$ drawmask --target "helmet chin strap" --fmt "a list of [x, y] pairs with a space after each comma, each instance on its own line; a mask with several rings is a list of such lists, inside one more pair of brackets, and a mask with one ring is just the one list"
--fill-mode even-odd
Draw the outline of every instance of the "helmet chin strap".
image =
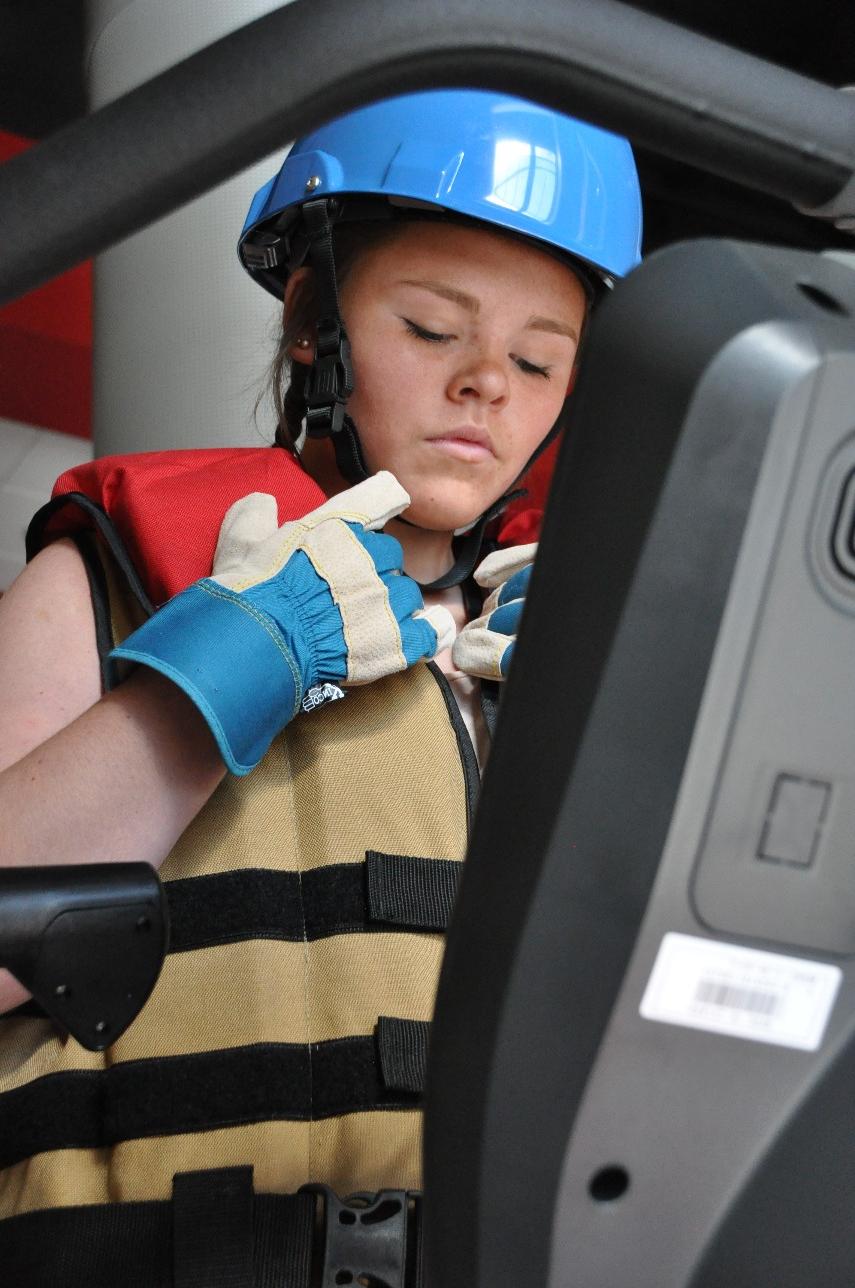
[[498, 516], [511, 501], [525, 494], [525, 489], [518, 489], [503, 496], [484, 512], [472, 526], [462, 534], [453, 538], [452, 550], [455, 557], [451, 569], [430, 583], [418, 583], [422, 591], [440, 591], [454, 587], [468, 580], [472, 573], [479, 559], [485, 531], [489, 523]]
[[305, 397], [307, 408], [305, 422], [307, 436], [315, 438], [330, 437], [333, 443], [338, 470], [349, 483], [357, 483], [369, 477], [355, 424], [345, 411], [347, 399], [354, 389], [350, 344], [341, 318], [332, 242], [331, 202], [324, 199], [307, 203], [303, 208], [303, 220], [308, 242], [308, 257], [315, 275], [318, 309], [317, 340], [313, 363], [306, 380]]
[[[334, 203], [329, 199], [321, 199], [303, 204], [302, 214], [308, 245], [308, 258], [315, 275], [319, 317], [315, 355], [306, 381], [305, 398], [307, 407], [305, 425], [309, 438], [331, 438], [338, 470], [348, 483], [355, 484], [369, 477], [356, 425], [345, 409], [347, 400], [354, 388], [350, 345], [341, 316], [332, 241]], [[423, 591], [445, 590], [466, 582], [477, 564], [486, 527], [511, 501], [525, 494], [524, 488], [502, 496], [477, 519], [470, 529], [453, 539], [454, 563], [448, 571], [430, 583], [418, 583]], [[559, 428], [556, 424], [525, 466], [524, 473], [550, 442]], [[405, 519], [400, 519], [411, 526], [419, 527]]]

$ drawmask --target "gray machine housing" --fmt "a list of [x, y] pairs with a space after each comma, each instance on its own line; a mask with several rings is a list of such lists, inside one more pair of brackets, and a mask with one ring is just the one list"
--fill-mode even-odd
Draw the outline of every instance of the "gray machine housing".
[[[848, 1288], [855, 1279], [855, 1149], [855, 962], [855, 272], [818, 256], [731, 243], [700, 242], [661, 251], [626, 282], [594, 321], [571, 432], [559, 465], [526, 615], [470, 850], [439, 993], [429, 1081], [426, 1151], [428, 1282], [454, 1288], [527, 1284], [555, 1288]], [[835, 967], [841, 980], [817, 1050], [797, 1048], [749, 1023], [750, 1037], [641, 1016], [641, 1006], [664, 936], [771, 953], [811, 970]], [[706, 995], [695, 1008], [699, 1020], [759, 1003], [748, 991]]]

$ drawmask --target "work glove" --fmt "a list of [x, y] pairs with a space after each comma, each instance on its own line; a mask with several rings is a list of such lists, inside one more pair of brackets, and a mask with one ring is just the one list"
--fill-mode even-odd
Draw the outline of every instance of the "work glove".
[[482, 615], [467, 624], [457, 636], [452, 649], [452, 660], [458, 669], [470, 675], [489, 680], [504, 680], [508, 674], [536, 551], [537, 543], [497, 551], [486, 557], [473, 573], [478, 585], [492, 591], [484, 602]]
[[455, 628], [449, 611], [439, 607], [425, 611], [417, 584], [402, 572], [402, 546], [393, 538], [377, 531], [410, 504], [410, 497], [390, 473], [382, 472], [332, 498], [305, 517], [278, 526], [276, 498], [257, 492], [237, 501], [226, 513], [220, 532], [212, 574], [175, 596], [110, 654], [149, 666], [170, 678], [191, 698], [206, 719], [230, 772], [242, 776], [255, 767], [276, 735], [300, 710], [305, 698], [326, 686], [366, 684], [403, 669], [451, 644]]

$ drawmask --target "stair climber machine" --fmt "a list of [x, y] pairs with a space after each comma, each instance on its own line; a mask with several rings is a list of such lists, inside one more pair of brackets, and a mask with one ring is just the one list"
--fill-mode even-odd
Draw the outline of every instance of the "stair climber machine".
[[426, 1124], [426, 1204], [436, 1283], [448, 1288], [520, 1284], [574, 1288], [841, 1288], [855, 1282], [855, 959], [855, 455], [855, 271], [820, 256], [726, 242], [694, 242], [663, 250], [641, 267], [595, 320], [567, 449], [561, 462], [450, 936], [433, 1030]]
[[[724, 241], [694, 241], [660, 250], [619, 286], [595, 315], [452, 924], [432, 1035], [425, 1126], [425, 1281], [432, 1288], [849, 1288], [855, 1281], [855, 447], [855, 270], [830, 256]], [[608, 0], [544, 0], [532, 11], [502, 0], [446, 0], [407, 7], [375, 0], [297, 0], [221, 40], [7, 165], [0, 177], [0, 300], [12, 297], [157, 218], [323, 119], [366, 101], [430, 84], [480, 84], [540, 98], [668, 154], [784, 198], [843, 227], [855, 227], [855, 99]], [[153, 873], [141, 866], [0, 872], [0, 957], [55, 1020], [93, 1050], [108, 1045], [139, 1011], [156, 978], [168, 934], [164, 898]], [[356, 1270], [329, 1282], [404, 1288]], [[323, 60], [288, 57], [311, 46], [325, 50]], [[103, 161], [133, 155], [132, 173]], [[192, 93], [197, 112], [174, 111]], [[239, 74], [255, 92], [235, 96]]]

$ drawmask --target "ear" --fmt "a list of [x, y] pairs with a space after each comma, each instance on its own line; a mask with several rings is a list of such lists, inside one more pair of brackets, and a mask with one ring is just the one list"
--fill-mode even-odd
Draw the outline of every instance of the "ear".
[[[283, 325], [287, 328], [291, 325], [295, 310], [312, 275], [312, 269], [302, 266], [291, 275], [286, 285], [283, 302]], [[308, 324], [303, 327], [287, 351], [293, 360], [308, 366], [313, 362], [316, 344], [316, 329], [314, 325]]]

